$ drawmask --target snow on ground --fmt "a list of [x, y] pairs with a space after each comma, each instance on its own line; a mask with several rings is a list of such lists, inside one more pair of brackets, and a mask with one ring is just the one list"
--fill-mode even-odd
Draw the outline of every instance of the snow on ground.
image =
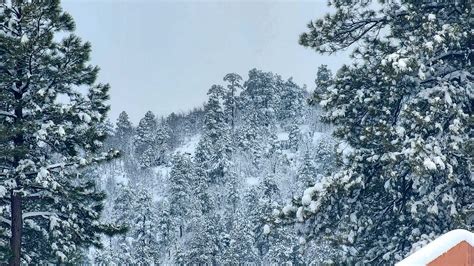
[[312, 143], [313, 145], [317, 145], [319, 143], [324, 139], [332, 137], [331, 136], [327, 134], [329, 133], [317, 132], [313, 132], [313, 136]]
[[187, 153], [191, 154], [193, 157], [197, 146], [201, 137], [201, 135], [199, 134], [197, 134], [184, 141], [184, 145], [181, 146], [176, 149], [174, 153], [183, 153], [181, 154]]
[[127, 177], [126, 178], [124, 173], [120, 173], [120, 174], [115, 175], [115, 181], [118, 185], [119, 184], [127, 185], [129, 181]]
[[250, 186], [258, 185], [259, 181], [259, 179], [255, 177], [250, 177], [246, 179], [246, 183]]
[[277, 139], [280, 141], [285, 141], [289, 140], [289, 133], [285, 132], [281, 132], [277, 134]]
[[311, 133], [311, 129], [309, 125], [307, 124], [302, 124], [304, 125], [301, 125], [300, 124], [299, 129], [302, 134], [306, 134]]
[[472, 246], [474, 246], [474, 234], [466, 230], [461, 229], [457, 229], [449, 232], [439, 237], [414, 253], [409, 256], [395, 265], [398, 266], [411, 266], [426, 265], [461, 242], [464, 241], [468, 242]]
[[161, 166], [153, 167], [152, 170], [156, 176], [157, 175], [163, 178], [168, 176], [171, 171], [171, 167], [163, 165], [159, 165]]

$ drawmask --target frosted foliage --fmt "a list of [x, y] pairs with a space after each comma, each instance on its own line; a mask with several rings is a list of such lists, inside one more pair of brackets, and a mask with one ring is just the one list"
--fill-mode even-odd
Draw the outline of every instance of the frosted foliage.
[[[126, 151], [121, 158], [101, 168], [103, 184], [109, 194], [104, 221], [125, 221], [130, 228], [126, 235], [103, 238], [105, 249], [92, 251], [96, 263], [139, 264], [177, 264], [181, 263], [220, 264], [251, 263], [266, 264], [288, 262], [296, 264], [321, 262], [329, 256], [320, 256], [320, 250], [326, 250], [325, 254], [332, 254], [332, 249], [325, 243], [303, 243], [295, 230], [274, 225], [274, 219], [282, 214], [277, 210], [289, 201], [299, 190], [316, 184], [320, 175], [335, 167], [334, 144], [329, 132], [316, 130], [327, 126], [320, 125], [314, 126], [313, 122], [319, 114], [310, 106], [302, 105], [295, 109], [286, 109], [293, 103], [302, 103], [306, 100], [303, 91], [291, 79], [284, 81], [280, 76], [253, 69], [248, 80], [241, 83], [238, 74], [228, 74], [224, 80], [228, 85], [213, 85], [208, 92], [208, 100], [203, 108], [185, 114], [159, 118], [148, 112], [136, 128], [131, 128], [125, 114], [120, 115], [113, 137], [107, 142], [122, 144], [132, 143], [133, 148]], [[151, 155], [162, 149], [169, 155], [158, 165], [147, 166], [143, 164], [143, 153], [137, 151], [151, 139], [156, 139], [159, 130], [147, 130], [153, 127], [167, 128], [172, 133], [175, 144], [164, 147], [150, 146]], [[143, 239], [149, 243], [146, 250], [141, 245], [143, 221], [150, 221], [148, 232], [153, 233], [157, 238]], [[149, 195], [149, 201], [138, 203], [134, 202], [143, 195]], [[201, 126], [190, 131], [192, 121], [202, 121]], [[139, 204], [149, 204], [150, 212], [143, 213], [146, 208]], [[276, 94], [269, 96], [265, 94], [277, 87]], [[292, 206], [284, 212], [297, 212]]]

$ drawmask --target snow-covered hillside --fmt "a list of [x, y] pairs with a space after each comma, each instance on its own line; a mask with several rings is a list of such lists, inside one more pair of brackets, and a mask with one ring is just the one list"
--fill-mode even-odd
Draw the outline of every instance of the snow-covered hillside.
[[187, 114], [157, 119], [151, 112], [147, 113], [136, 128], [129, 122], [126, 113], [122, 113], [106, 145], [117, 146], [123, 151], [123, 157], [102, 167], [103, 185], [108, 194], [105, 221], [126, 224], [130, 230], [124, 235], [104, 238], [105, 250], [91, 250], [90, 258], [96, 262], [104, 261], [120, 263], [174, 263], [183, 262], [206, 263], [276, 263], [284, 261], [295, 263], [320, 262], [331, 257], [332, 251], [324, 242], [303, 243], [294, 228], [271, 225], [275, 211], [289, 202], [306, 188], [318, 182], [318, 178], [336, 168], [335, 143], [331, 136], [331, 128], [318, 120], [318, 110], [304, 104], [308, 93], [290, 80], [284, 81], [278, 75], [251, 69], [249, 80], [242, 84], [239, 75], [229, 73], [227, 88], [220, 86], [212, 86], [208, 93], [209, 99], [203, 109], [197, 109]]

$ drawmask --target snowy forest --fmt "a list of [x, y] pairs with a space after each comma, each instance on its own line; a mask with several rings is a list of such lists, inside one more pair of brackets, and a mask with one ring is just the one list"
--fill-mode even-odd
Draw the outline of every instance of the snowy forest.
[[474, 230], [473, 120], [474, 84], [473, 50], [474, 6], [470, 0], [439, 1], [419, 0], [374, 1], [330, 0], [331, 13], [308, 23], [306, 33], [295, 32], [301, 46], [327, 56], [346, 49], [352, 50], [351, 61], [333, 73], [327, 65], [315, 63], [314, 85], [297, 84], [289, 73], [278, 73], [250, 67], [248, 73], [229, 73], [208, 86], [206, 103], [188, 111], [159, 115], [149, 110], [135, 125], [124, 109], [115, 122], [108, 118], [109, 94], [113, 87], [98, 82], [99, 68], [90, 63], [91, 45], [74, 34], [75, 24], [72, 16], [62, 10], [60, 0], [0, 0], [0, 261], [6, 264], [195, 265], [250, 265], [394, 264], [445, 232], [455, 229]]

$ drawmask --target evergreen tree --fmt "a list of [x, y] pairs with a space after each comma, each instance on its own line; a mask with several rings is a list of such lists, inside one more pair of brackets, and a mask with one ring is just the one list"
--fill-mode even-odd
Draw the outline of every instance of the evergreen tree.
[[157, 159], [157, 164], [165, 164], [168, 160], [168, 152], [170, 148], [170, 142], [171, 138], [170, 135], [171, 129], [170, 129], [165, 121], [162, 121], [159, 125], [156, 134], [155, 143], [156, 141], [155, 148], [156, 146], [155, 151]]
[[122, 149], [124, 154], [129, 154], [130, 152], [130, 141], [133, 134], [133, 126], [129, 119], [129, 118], [128, 114], [124, 111], [122, 111], [119, 115], [116, 124], [114, 138], [115, 138], [117, 147]]
[[[74, 23], [72, 17], [61, 9], [58, 1], [3, 1], [0, 5], [0, 88], [0, 163], [2, 170], [0, 177], [3, 217], [10, 222], [2, 223], [4, 236], [9, 238], [9, 249], [3, 255], [13, 266], [22, 263], [53, 263], [73, 261], [82, 248], [92, 245], [100, 246], [99, 235], [106, 227], [98, 222], [104, 196], [94, 188], [94, 180], [85, 172], [79, 169], [112, 157], [116, 152], [98, 154], [105, 136], [97, 130], [97, 126], [105, 121], [109, 86], [95, 83], [99, 68], [88, 64], [91, 48], [89, 43], [83, 43], [74, 33]], [[59, 96], [68, 98], [69, 102], [55, 101]], [[62, 41], [53, 37], [60, 31], [63, 35]], [[88, 89], [86, 93], [81, 93], [83, 88]], [[4, 239], [2, 245], [8, 245]]]
[[[119, 264], [153, 264], [158, 262], [159, 258], [159, 250], [158, 235], [160, 228], [157, 210], [151, 196], [147, 191], [135, 186], [121, 185], [117, 191], [118, 195], [114, 202], [113, 211], [113, 220], [120, 221], [126, 225], [128, 229], [127, 233], [112, 240], [109, 240], [109, 246], [106, 251], [111, 250], [110, 252], [116, 256], [111, 262]], [[104, 256], [103, 251], [97, 255]]]
[[277, 84], [278, 90], [277, 90], [279, 101], [279, 105], [277, 110], [277, 116], [279, 120], [286, 120], [291, 121], [296, 120], [297, 123], [301, 118], [301, 117], [305, 99], [305, 90], [293, 82], [292, 78], [291, 78], [284, 82], [277, 79]]
[[277, 90], [277, 83], [282, 80], [270, 72], [265, 72], [255, 69], [249, 70], [249, 78], [244, 84], [244, 88], [240, 96], [241, 100], [239, 101], [242, 112], [242, 119], [244, 123], [240, 129], [239, 136], [239, 143], [243, 150], [248, 151], [252, 154], [254, 165], [258, 168], [259, 162], [265, 151], [264, 143], [269, 139], [275, 138], [277, 116], [276, 111], [278, 110], [279, 100]]
[[314, 157], [312, 157], [310, 152], [309, 154], [308, 150], [304, 155], [302, 163], [302, 165], [299, 170], [297, 179], [298, 187], [300, 191], [305, 189], [311, 186], [314, 186], [318, 180], [317, 181], [317, 177], [319, 174], [314, 164]]
[[240, 264], [238, 263], [257, 264], [260, 262], [258, 251], [255, 245], [255, 233], [253, 230], [253, 225], [249, 219], [247, 219], [246, 212], [243, 207], [239, 207], [233, 217], [228, 239], [225, 244], [226, 246], [222, 252], [220, 262], [223, 264]]
[[301, 137], [301, 132], [299, 128], [298, 124], [295, 123], [291, 126], [289, 134], [289, 140], [288, 138], [290, 149], [293, 151], [297, 151], [299, 147], [299, 145], [301, 141], [302, 135]]
[[172, 225], [174, 233], [172, 236], [176, 244], [179, 239], [183, 238], [185, 231], [185, 222], [195, 204], [191, 199], [192, 194], [191, 191], [192, 182], [194, 178], [194, 166], [188, 155], [177, 155], [173, 158], [172, 163], [173, 166], [170, 175], [170, 182], [168, 194], [170, 209], [170, 217], [172, 221]]
[[346, 259], [366, 263], [380, 263], [400, 260], [425, 236], [434, 237], [455, 228], [473, 229], [472, 219], [474, 196], [474, 182], [472, 178], [472, 138], [471, 134], [473, 82], [472, 52], [473, 36], [472, 4], [468, 1], [378, 1], [377, 6], [370, 1], [334, 1], [335, 13], [309, 24], [310, 31], [301, 36], [300, 43], [322, 53], [332, 53], [348, 47], [354, 43], [358, 45], [353, 54], [358, 63], [341, 68], [329, 88], [320, 95], [318, 101], [327, 111], [324, 119], [336, 125], [335, 135], [343, 141], [339, 150], [344, 160], [342, 169], [313, 188], [306, 190], [298, 212], [313, 226], [318, 234], [325, 233], [344, 249]]
[[322, 64], [324, 65], [319, 66], [317, 72], [317, 74], [315, 82], [316, 87], [313, 94], [313, 98], [311, 100], [310, 98], [310, 103], [317, 103], [313, 101], [316, 99], [320, 99], [321, 95], [324, 93], [326, 93], [328, 88], [332, 85], [333, 81], [333, 76], [332, 72], [327, 66], [327, 65]]
[[224, 153], [224, 136], [226, 133], [226, 123], [225, 125], [223, 110], [221, 102], [224, 88], [222, 86], [214, 85], [208, 91], [209, 98], [205, 108], [205, 116], [203, 134], [196, 151], [196, 161], [199, 166], [204, 172], [208, 179], [212, 182], [222, 182], [222, 178], [224, 174], [224, 166], [222, 161]]
[[157, 159], [155, 148], [157, 147], [156, 142], [156, 135], [158, 126], [156, 118], [154, 114], [149, 110], [145, 115], [139, 122], [138, 126], [136, 130], [134, 142], [134, 152], [140, 166], [144, 168], [154, 166], [156, 165]]
[[226, 123], [230, 125], [232, 134], [234, 131], [236, 118], [237, 104], [237, 90], [242, 88], [241, 82], [243, 78], [239, 75], [234, 73], [230, 73], [225, 76], [223, 80], [228, 82], [227, 90], [224, 94], [224, 114]]

